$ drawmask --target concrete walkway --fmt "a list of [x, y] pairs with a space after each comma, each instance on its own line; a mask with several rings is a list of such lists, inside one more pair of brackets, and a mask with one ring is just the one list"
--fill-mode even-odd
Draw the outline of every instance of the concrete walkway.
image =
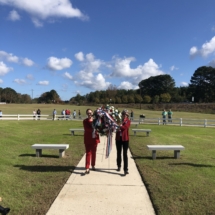
[[116, 171], [116, 152], [115, 141], [113, 141], [113, 145], [111, 153], [108, 159], [105, 158], [106, 137], [101, 137], [101, 141], [98, 145], [96, 163], [96, 171], [90, 171], [90, 174], [84, 176], [85, 168], [85, 154], [75, 169], [48, 211], [47, 215], [60, 215], [58, 214], [69, 215], [75, 214], [82, 215], [110, 215], [129, 215], [133, 214], [138, 215], [156, 215], [146, 189], [139, 174], [134, 161], [131, 157], [130, 151], [128, 151], [128, 160], [129, 174], [125, 176], [124, 175], [123, 167], [120, 173]]

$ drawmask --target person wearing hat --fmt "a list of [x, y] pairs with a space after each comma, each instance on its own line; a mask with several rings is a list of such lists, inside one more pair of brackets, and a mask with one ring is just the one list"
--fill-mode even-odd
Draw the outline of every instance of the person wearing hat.
[[121, 169], [121, 164], [122, 160], [121, 153], [123, 149], [123, 153], [124, 171], [124, 175], [129, 174], [128, 169], [128, 158], [127, 153], [129, 145], [129, 131], [130, 123], [128, 109], [127, 111], [126, 109], [122, 111], [122, 122], [118, 129], [116, 133], [116, 141], [117, 159], [117, 167], [118, 167], [117, 171], [120, 171]]

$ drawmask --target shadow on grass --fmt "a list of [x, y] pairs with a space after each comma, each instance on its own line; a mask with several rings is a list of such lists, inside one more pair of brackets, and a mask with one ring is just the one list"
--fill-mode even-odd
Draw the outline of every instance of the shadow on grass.
[[169, 165], [174, 165], [178, 166], [176, 165], [180, 166], [178, 165], [183, 165], [195, 167], [213, 167], [211, 168], [215, 167], [214, 165], [199, 164], [192, 163], [189, 163], [185, 162], [187, 163], [171, 163], [173, 164], [170, 163]]
[[[140, 159], [142, 159], [153, 160], [151, 156], [131, 156], [131, 158], [135, 160]], [[175, 159], [174, 157], [168, 157], [164, 156], [166, 157], [162, 156], [164, 157], [156, 157], [156, 160], [172, 159], [176, 160]]]
[[[36, 157], [36, 155], [34, 154], [23, 154], [19, 155], [19, 157]], [[58, 158], [59, 160], [59, 155], [44, 155], [43, 153], [42, 157], [53, 158]]]
[[43, 165], [39, 166], [33, 166], [19, 165], [15, 165], [13, 166], [22, 170], [34, 172], [73, 172], [75, 168], [75, 166], [41, 166]]

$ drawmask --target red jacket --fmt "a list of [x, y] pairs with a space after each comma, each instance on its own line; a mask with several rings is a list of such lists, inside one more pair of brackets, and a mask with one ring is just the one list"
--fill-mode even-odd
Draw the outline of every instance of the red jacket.
[[120, 132], [122, 135], [122, 141], [129, 141], [129, 133], [130, 121], [127, 117], [122, 124], [123, 125], [119, 128], [121, 129], [117, 131], [116, 134], [116, 140], [120, 140]]
[[95, 144], [100, 143], [100, 141], [98, 133], [96, 131], [96, 136], [94, 139], [92, 136], [93, 129], [92, 126], [92, 121], [90, 122], [88, 118], [87, 118], [83, 120], [84, 132], [84, 144]]

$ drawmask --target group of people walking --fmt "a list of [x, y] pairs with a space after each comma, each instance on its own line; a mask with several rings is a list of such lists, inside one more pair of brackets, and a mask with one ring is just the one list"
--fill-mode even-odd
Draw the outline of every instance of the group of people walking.
[[163, 125], [166, 125], [166, 118], [168, 115], [168, 122], [172, 123], [172, 117], [173, 113], [170, 108], [168, 112], [164, 109], [162, 113], [163, 121]]
[[[84, 141], [86, 154], [85, 169], [86, 169], [85, 174], [89, 174], [90, 172], [90, 166], [92, 167], [91, 170], [95, 171], [96, 170], [95, 166], [96, 162], [96, 152], [98, 143], [100, 143], [99, 135], [96, 131], [96, 135], [92, 135], [93, 131], [92, 122], [93, 124], [93, 112], [90, 108], [86, 110], [87, 118], [83, 120], [84, 132]], [[129, 114], [128, 110], [123, 110], [122, 113], [122, 121], [120, 125], [118, 130], [116, 132], [116, 144], [117, 156], [116, 161], [117, 169], [115, 170], [119, 171], [121, 170], [122, 156], [122, 150], [123, 152], [123, 160], [124, 166], [123, 164], [124, 175], [125, 175], [129, 174], [128, 169], [128, 158], [127, 153], [129, 145], [129, 129], [130, 125]]]

